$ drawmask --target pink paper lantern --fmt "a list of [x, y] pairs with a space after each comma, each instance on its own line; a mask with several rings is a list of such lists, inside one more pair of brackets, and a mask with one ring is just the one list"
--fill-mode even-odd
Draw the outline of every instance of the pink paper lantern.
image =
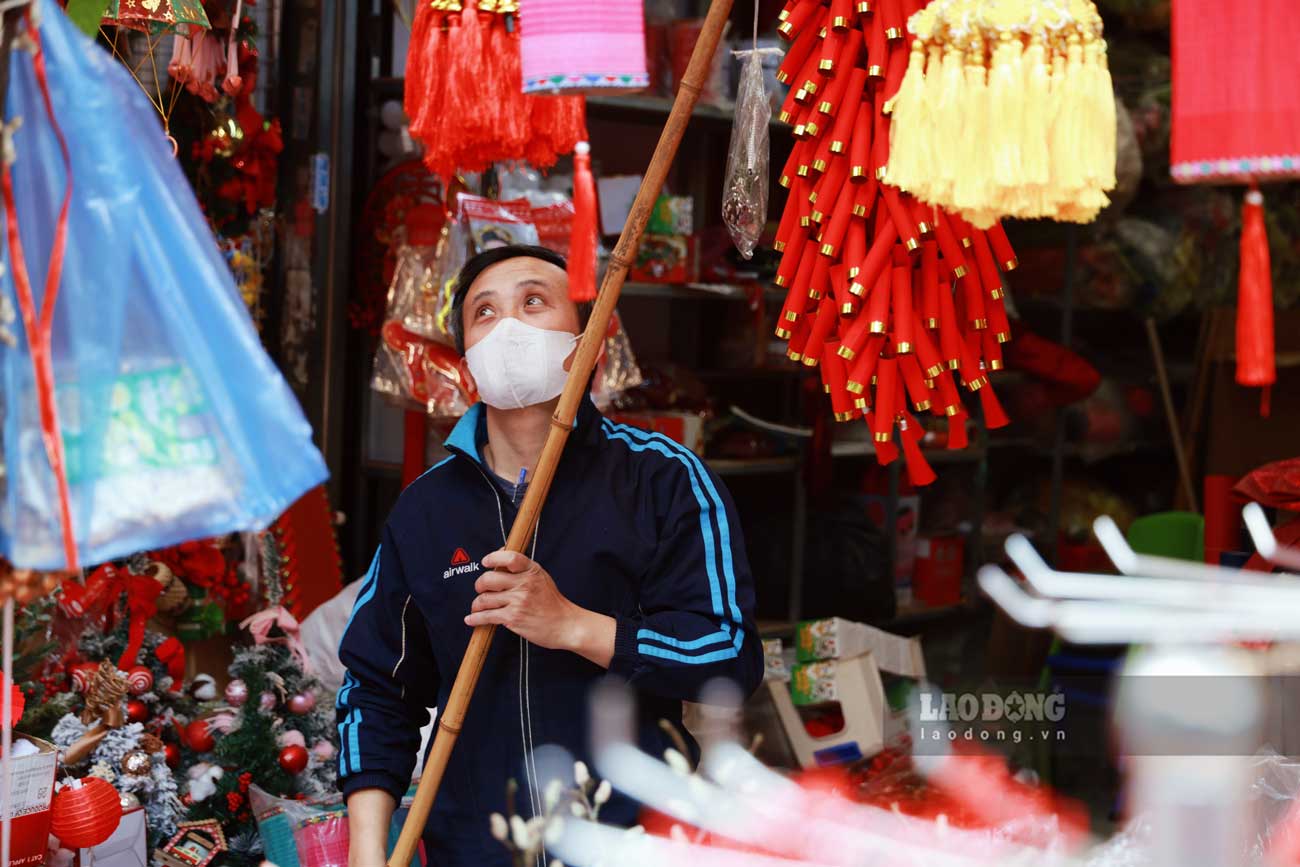
[[520, 28], [523, 89], [524, 93], [580, 93], [599, 94], [626, 93], [645, 89], [650, 82], [646, 66], [644, 17], [642, 0], [522, 0], [520, 7]]

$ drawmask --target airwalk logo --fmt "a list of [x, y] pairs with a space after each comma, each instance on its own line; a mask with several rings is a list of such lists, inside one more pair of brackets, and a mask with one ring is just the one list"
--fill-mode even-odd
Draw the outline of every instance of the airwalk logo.
[[479, 571], [481, 567], [477, 561], [472, 561], [464, 548], [457, 548], [450, 559], [450, 567], [443, 572], [444, 580], [457, 576]]

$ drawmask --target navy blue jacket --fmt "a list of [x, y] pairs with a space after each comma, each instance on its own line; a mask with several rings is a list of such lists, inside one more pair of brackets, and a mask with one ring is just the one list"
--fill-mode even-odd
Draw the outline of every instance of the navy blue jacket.
[[[671, 743], [658, 725], [665, 718], [681, 728], [681, 700], [695, 700], [706, 681], [730, 677], [748, 694], [762, 680], [762, 652], [753, 624], [754, 590], [735, 507], [722, 484], [694, 453], [663, 436], [613, 423], [584, 400], [540, 516], [533, 558], [549, 572], [564, 595], [579, 606], [613, 616], [617, 624], [611, 671], [636, 688], [639, 745], [657, 757]], [[451, 454], [404, 490], [391, 514], [341, 642], [340, 657], [348, 671], [337, 698], [342, 790], [380, 787], [398, 797], [407, 790], [428, 708], [445, 703], [472, 630], [462, 623], [471, 606], [482, 557], [500, 548], [517, 511], [507, 489], [481, 459], [487, 421], [478, 404], [461, 419], [445, 443]], [[534, 748], [551, 743], [588, 762], [588, 692], [606, 672], [576, 654], [533, 646], [502, 628], [496, 635], [424, 834], [432, 865], [508, 865], [507, 851], [490, 837], [488, 816], [504, 809], [507, 780], [519, 783], [518, 811], [528, 816], [545, 782], [525, 759]], [[617, 797], [601, 813], [602, 820], [632, 823], [636, 806]]]

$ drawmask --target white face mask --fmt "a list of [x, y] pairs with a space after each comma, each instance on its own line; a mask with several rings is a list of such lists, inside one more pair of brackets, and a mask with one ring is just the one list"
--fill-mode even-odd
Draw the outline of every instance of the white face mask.
[[561, 395], [567, 376], [563, 365], [577, 340], [577, 335], [567, 332], [541, 329], [511, 317], [502, 319], [486, 336], [466, 351], [465, 358], [481, 399], [488, 405], [498, 409], [517, 409], [545, 402]]

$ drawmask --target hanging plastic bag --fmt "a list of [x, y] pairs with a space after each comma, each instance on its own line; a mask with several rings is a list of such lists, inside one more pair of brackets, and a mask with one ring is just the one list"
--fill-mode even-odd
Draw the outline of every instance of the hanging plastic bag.
[[597, 364], [597, 373], [592, 391], [593, 402], [603, 411], [607, 410], [621, 394], [644, 383], [644, 379], [632, 349], [630, 340], [622, 325], [620, 315], [615, 311], [611, 319], [606, 338], [604, 350]]
[[22, 119], [13, 136], [13, 192], [6, 203], [1, 295], [12, 297], [26, 321], [15, 346], [0, 345], [0, 379], [3, 396], [2, 447], [9, 479], [0, 496], [0, 552], [18, 566], [51, 569], [77, 562], [92, 564], [193, 539], [264, 526], [328, 474], [295, 398], [262, 347], [243, 301], [148, 100], [124, 68], [73, 26], [55, 0], [35, 0], [13, 52], [5, 122]]
[[733, 53], [744, 60], [737, 91], [736, 105], [725, 176], [722, 204], [722, 217], [735, 246], [745, 259], [750, 259], [765, 227], [767, 216], [770, 148], [769, 131], [771, 108], [765, 87], [762, 55], [780, 50], [754, 48]]

